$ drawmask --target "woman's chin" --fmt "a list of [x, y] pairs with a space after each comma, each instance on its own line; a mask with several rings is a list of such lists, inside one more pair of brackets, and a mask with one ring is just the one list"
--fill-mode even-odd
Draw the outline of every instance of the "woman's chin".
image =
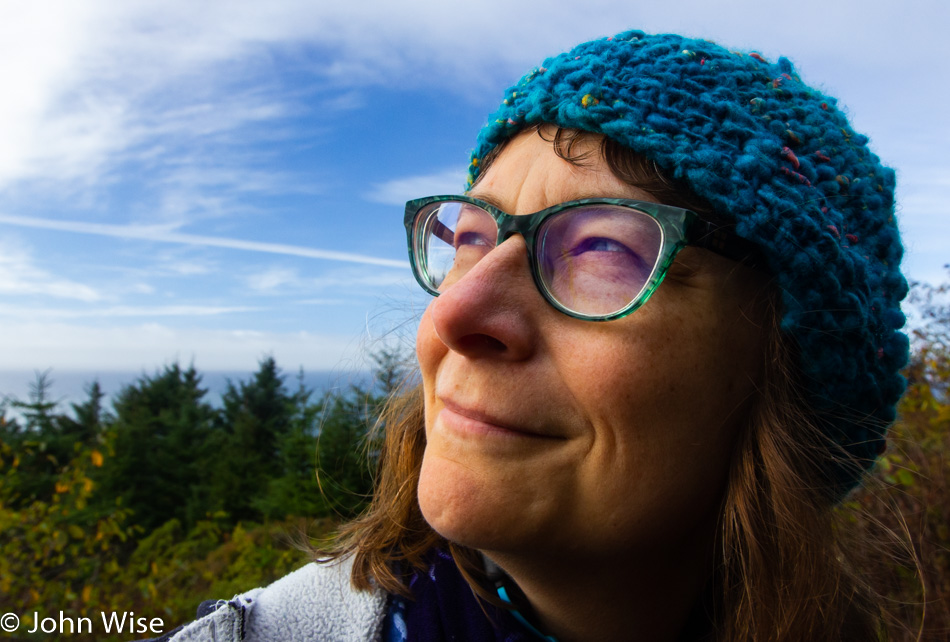
[[424, 518], [434, 530], [448, 540], [467, 547], [482, 550], [506, 548], [523, 534], [522, 530], [508, 513], [513, 507], [505, 502], [496, 487], [477, 472], [454, 461], [427, 454], [422, 463], [418, 491], [419, 505]]

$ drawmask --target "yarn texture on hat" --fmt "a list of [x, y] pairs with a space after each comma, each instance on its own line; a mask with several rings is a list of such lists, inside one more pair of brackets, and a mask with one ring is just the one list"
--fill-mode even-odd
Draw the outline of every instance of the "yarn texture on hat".
[[[685, 182], [742, 236], [760, 247], [782, 293], [782, 330], [795, 342], [806, 398], [829, 436], [868, 469], [884, 449], [887, 426], [896, 418], [896, 404], [906, 385], [898, 371], [906, 364], [909, 350], [900, 303], [909, 289], [899, 267], [903, 250], [894, 216], [895, 174], [868, 149], [868, 138], [854, 131], [835, 100], [804, 84], [787, 58], [771, 63], [758, 53], [733, 52], [708, 41], [631, 31], [583, 44], [545, 61], [508, 90], [502, 104], [479, 134], [470, 165], [469, 186], [478, 178], [481, 160], [493, 149], [527, 127], [544, 123], [602, 134], [652, 160], [671, 177]], [[830, 472], [834, 494], [839, 497], [857, 483], [861, 471], [843, 467]]]

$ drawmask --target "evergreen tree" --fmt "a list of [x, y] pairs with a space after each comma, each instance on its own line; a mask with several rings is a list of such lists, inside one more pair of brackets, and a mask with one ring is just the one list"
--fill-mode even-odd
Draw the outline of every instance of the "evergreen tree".
[[103, 407], [103, 401], [106, 395], [98, 381], [94, 381], [84, 388], [88, 398], [81, 404], [71, 403], [73, 417], [63, 416], [59, 417], [60, 433], [65, 440], [81, 444], [91, 444], [99, 439], [106, 425], [110, 422], [111, 416]]
[[147, 533], [173, 517], [192, 525], [195, 515], [207, 512], [211, 507], [201, 505], [202, 486], [209, 483], [205, 472], [208, 462], [213, 410], [203, 399], [206, 393], [200, 386], [200, 377], [192, 366], [183, 371], [177, 363], [152, 377], [144, 376], [120, 392], [114, 405], [116, 415], [111, 431], [111, 442], [114, 454], [101, 470], [101, 497], [118, 499], [133, 512], [131, 521]]
[[55, 480], [61, 469], [68, 461], [73, 451], [60, 436], [55, 411], [59, 403], [51, 399], [50, 391], [53, 383], [49, 370], [36, 374], [36, 380], [30, 384], [29, 401], [12, 400], [10, 405], [21, 414], [23, 421], [11, 425], [7, 435], [8, 444], [16, 455], [20, 474], [13, 480], [8, 481], [7, 495], [15, 505], [26, 505], [37, 500], [47, 500], [53, 496]]
[[272, 480], [281, 476], [280, 444], [292, 433], [293, 419], [296, 402], [286, 389], [279, 369], [273, 357], [267, 357], [260, 362], [259, 370], [248, 383], [229, 384], [223, 398], [223, 408], [219, 416], [215, 452], [213, 494], [215, 503], [236, 521], [259, 520], [262, 516], [261, 503]]
[[317, 444], [317, 459], [318, 475], [321, 491], [334, 512], [343, 517], [353, 516], [364, 506], [372, 489], [372, 468], [366, 456], [366, 439], [375, 418], [373, 411], [373, 399], [364, 388], [354, 386], [348, 394], [327, 395], [324, 400], [323, 413]]
[[304, 386], [302, 370], [298, 375], [298, 391], [292, 396], [293, 412], [289, 431], [279, 438], [277, 444], [277, 457], [279, 461], [279, 474], [268, 482], [267, 491], [253, 504], [266, 519], [279, 519], [289, 516], [314, 518], [328, 514], [328, 507], [317, 482], [316, 473], [316, 429], [321, 407], [310, 402], [312, 391]]
[[30, 400], [26, 402], [13, 400], [10, 405], [20, 411], [23, 418], [23, 426], [13, 420], [7, 420], [4, 413], [0, 411], [0, 438], [15, 455], [18, 474], [7, 479], [5, 493], [14, 506], [23, 507], [35, 501], [49, 501], [54, 495], [56, 479], [61, 476], [65, 468], [83, 448], [92, 449], [101, 436], [103, 412], [101, 406], [104, 395], [96, 382], [88, 388], [89, 399], [81, 404], [72, 404], [75, 419], [57, 411], [59, 403], [51, 399], [52, 380], [47, 372], [38, 373], [30, 388]]
[[4, 396], [0, 401], [0, 442], [8, 443], [18, 438], [21, 428], [16, 419], [7, 416], [7, 411], [12, 401]]
[[382, 439], [385, 426], [376, 426], [382, 405], [403, 383], [409, 370], [409, 359], [401, 350], [383, 349], [369, 356], [374, 365], [373, 384], [369, 387], [353, 386], [347, 394], [329, 394], [324, 398], [317, 448], [318, 475], [322, 492], [334, 512], [344, 517], [353, 517], [364, 507], [372, 491], [378, 445], [369, 440], [373, 437]]
[[50, 376], [50, 369], [43, 372], [37, 372], [35, 381], [30, 384], [29, 402], [13, 401], [12, 407], [20, 410], [24, 418], [24, 425], [26, 430], [41, 438], [51, 435], [55, 432], [54, 425], [54, 411], [59, 404], [50, 398], [50, 392], [53, 382]]

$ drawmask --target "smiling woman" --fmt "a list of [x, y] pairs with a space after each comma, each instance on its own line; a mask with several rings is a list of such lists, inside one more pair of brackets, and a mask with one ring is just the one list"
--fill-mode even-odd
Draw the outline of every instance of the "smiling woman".
[[[594, 569], [615, 571], [623, 548], [655, 547], [668, 540], [671, 529], [688, 533], [709, 519], [726, 477], [726, 465], [747, 400], [760, 380], [765, 329], [764, 279], [706, 250], [687, 250], [646, 307], [616, 322], [592, 325], [588, 320], [574, 319], [545, 304], [524, 266], [525, 244], [515, 236], [489, 253], [431, 303], [420, 325], [417, 347], [425, 392], [426, 444], [419, 487], [419, 503], [428, 523], [449, 540], [504, 557], [506, 551], [549, 558], [569, 546], [591, 582]], [[557, 156], [549, 143], [531, 130], [514, 138], [471, 192], [525, 213], [539, 211], [592, 189], [605, 197], [650, 200], [651, 196], [615, 177], [600, 157], [578, 167]], [[587, 290], [628, 288], [617, 281], [614, 255], [633, 254], [630, 248], [602, 250], [585, 236], [575, 241], [582, 247], [583, 277], [574, 276]], [[616, 228], [585, 231], [599, 239], [612, 238]], [[641, 271], [619, 263], [630, 279], [642, 280]], [[601, 558], [588, 566], [583, 557]]]
[[788, 61], [731, 52], [706, 41], [628, 31], [549, 59], [512, 88], [477, 140], [467, 194], [424, 198], [407, 203], [405, 223], [414, 276], [434, 297], [420, 322], [416, 344], [422, 384], [393, 398], [379, 425], [386, 433], [373, 503], [315, 563], [265, 589], [243, 595], [177, 634], [175, 641], [232, 635], [226, 639], [521, 640], [870, 640], [882, 634], [881, 612], [852, 568], [833, 528], [832, 510], [878, 457], [904, 384], [898, 372], [908, 356], [899, 304], [906, 291], [893, 203], [894, 173], [878, 161], [830, 99], [803, 84]]
[[[447, 540], [487, 554], [531, 599], [531, 605], [564, 638], [618, 639], [629, 627], [633, 609], [682, 622], [704, 577], [695, 570], [709, 567], [709, 548], [739, 426], [747, 418], [747, 403], [760, 383], [766, 340], [765, 278], [707, 250], [686, 250], [646, 306], [624, 319], [597, 325], [571, 318], [543, 302], [524, 266], [525, 244], [516, 237], [498, 246], [432, 303], [421, 321], [417, 346], [425, 394], [426, 447], [420, 473], [419, 504], [426, 521]], [[652, 196], [617, 179], [599, 157], [578, 168], [556, 155], [550, 143], [531, 130], [513, 139], [472, 191], [527, 214], [593, 190], [606, 197], [650, 200]], [[582, 244], [585, 275], [580, 280], [587, 289], [616, 288], [614, 254], [633, 253], [629, 247], [601, 250], [605, 242]], [[646, 639], [663, 639], [676, 631], [652, 625], [643, 616], [634, 618]], [[624, 595], [626, 617], [611, 623], [606, 616], [609, 597]], [[612, 231], [593, 229], [588, 233], [610, 238]], [[591, 623], [583, 613], [603, 613]], [[553, 562], [567, 553], [570, 564]]]

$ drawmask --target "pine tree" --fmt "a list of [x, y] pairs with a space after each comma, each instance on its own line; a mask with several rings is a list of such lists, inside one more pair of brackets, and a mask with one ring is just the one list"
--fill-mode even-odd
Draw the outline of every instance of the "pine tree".
[[36, 380], [30, 384], [29, 401], [12, 400], [10, 405], [22, 415], [22, 423], [13, 424], [14, 430], [9, 430], [7, 437], [8, 446], [16, 453], [19, 471], [15, 481], [8, 481], [7, 495], [15, 505], [25, 505], [37, 500], [47, 500], [53, 496], [55, 480], [63, 466], [67, 463], [73, 451], [61, 438], [55, 411], [59, 403], [52, 400], [50, 392], [53, 383], [48, 370], [36, 373]]
[[200, 377], [192, 366], [184, 371], [177, 363], [152, 377], [144, 376], [121, 391], [114, 404], [116, 416], [111, 431], [110, 440], [114, 453], [101, 473], [101, 496], [116, 498], [133, 511], [132, 522], [148, 532], [173, 518], [191, 525], [196, 514], [204, 514], [211, 506], [201, 506], [202, 488], [209, 481], [205, 471], [208, 465], [213, 410], [203, 399], [206, 393], [200, 386]]
[[223, 411], [219, 413], [215, 460], [213, 466], [213, 497], [218, 507], [226, 512], [236, 521], [255, 521], [264, 517], [261, 502], [272, 480], [281, 476], [280, 445], [292, 431], [295, 400], [286, 390], [281, 373], [273, 357], [267, 357], [261, 361], [257, 372], [248, 383], [229, 384], [223, 398]]

